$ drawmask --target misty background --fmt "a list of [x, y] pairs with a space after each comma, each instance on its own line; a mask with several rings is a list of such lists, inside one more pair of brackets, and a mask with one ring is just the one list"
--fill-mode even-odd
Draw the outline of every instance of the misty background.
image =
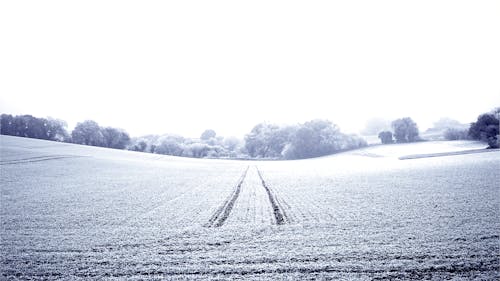
[[500, 103], [500, 36], [499, 1], [351, 1], [345, 2], [253, 1], [249, 3], [227, 1], [161, 2], [135, 3], [131, 1], [92, 1], [78, 2], [56, 1], [5, 1], [0, 4], [0, 36], [6, 44], [0, 44], [0, 71], [0, 113], [29, 114], [40, 117], [50, 116], [66, 120], [70, 130], [83, 120], [96, 120], [100, 125], [126, 129], [132, 136], [171, 133], [197, 138], [205, 129], [213, 129], [220, 135], [242, 137], [263, 121], [284, 125], [301, 123], [318, 118], [331, 120], [346, 133], [360, 133], [372, 117], [388, 121], [410, 115], [422, 132], [442, 117], [449, 117], [463, 123], [474, 122], [480, 113], [487, 112]]

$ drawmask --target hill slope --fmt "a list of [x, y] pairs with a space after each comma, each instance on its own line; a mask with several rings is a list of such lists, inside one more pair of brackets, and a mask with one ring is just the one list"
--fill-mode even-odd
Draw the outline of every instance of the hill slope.
[[[243, 279], [390, 278], [499, 278], [500, 265], [500, 201], [498, 179], [499, 151], [443, 157], [397, 160], [404, 155], [444, 152], [431, 143], [373, 147], [332, 156], [306, 160], [273, 162], [188, 159], [4, 136], [0, 136], [1, 202], [1, 278], [80, 279], [94, 278], [143, 279], [167, 277], [171, 279]], [[434, 143], [467, 150], [480, 145], [472, 143]]]

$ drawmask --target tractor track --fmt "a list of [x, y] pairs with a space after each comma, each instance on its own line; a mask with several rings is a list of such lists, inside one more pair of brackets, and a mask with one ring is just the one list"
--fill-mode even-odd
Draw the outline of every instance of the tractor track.
[[267, 185], [259, 169], [255, 166], [256, 169], [260, 179], [262, 185], [266, 191], [270, 203], [273, 210], [273, 214], [274, 216], [275, 222], [277, 225], [281, 225], [289, 223], [290, 221], [280, 201], [273, 190]]
[[235, 188], [231, 194], [227, 197], [219, 208], [215, 212], [209, 220], [209, 222], [204, 226], [209, 227], [221, 227], [225, 222], [229, 216], [233, 208], [235, 203], [238, 198], [241, 191], [241, 187], [247, 174], [249, 167], [247, 167], [240, 178]]
[[27, 158], [10, 160], [2, 161], [0, 161], [0, 165], [11, 165], [29, 163], [40, 162], [44, 161], [61, 159], [68, 158], [75, 158], [84, 157], [86, 156], [68, 155], [49, 155], [47, 156], [40, 156]]

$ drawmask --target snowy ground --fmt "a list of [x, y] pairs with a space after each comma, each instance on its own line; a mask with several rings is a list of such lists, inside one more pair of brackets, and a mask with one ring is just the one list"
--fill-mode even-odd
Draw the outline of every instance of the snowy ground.
[[[1, 235], [0, 279], [142, 279], [329, 279], [444, 279], [448, 278], [493, 280], [500, 278], [500, 187], [499, 181], [500, 151], [477, 152], [484, 144], [469, 142], [433, 142], [372, 147], [321, 158], [295, 161], [242, 161], [189, 159], [1, 136], [0, 160], [1, 196]], [[445, 156], [439, 153], [473, 150], [471, 154]], [[403, 160], [407, 155], [422, 155], [426, 157]]]

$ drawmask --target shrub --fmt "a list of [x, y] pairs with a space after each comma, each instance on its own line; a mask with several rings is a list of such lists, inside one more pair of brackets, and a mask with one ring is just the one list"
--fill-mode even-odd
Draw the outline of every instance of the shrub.
[[392, 132], [388, 131], [383, 131], [378, 134], [378, 138], [380, 139], [383, 144], [389, 144], [394, 142], [393, 137], [393, 136]]
[[492, 114], [483, 114], [478, 117], [476, 122], [472, 123], [470, 128], [467, 134], [473, 139], [482, 141], [487, 142], [490, 148], [498, 148], [499, 146], [498, 140], [499, 128], [499, 120]]

